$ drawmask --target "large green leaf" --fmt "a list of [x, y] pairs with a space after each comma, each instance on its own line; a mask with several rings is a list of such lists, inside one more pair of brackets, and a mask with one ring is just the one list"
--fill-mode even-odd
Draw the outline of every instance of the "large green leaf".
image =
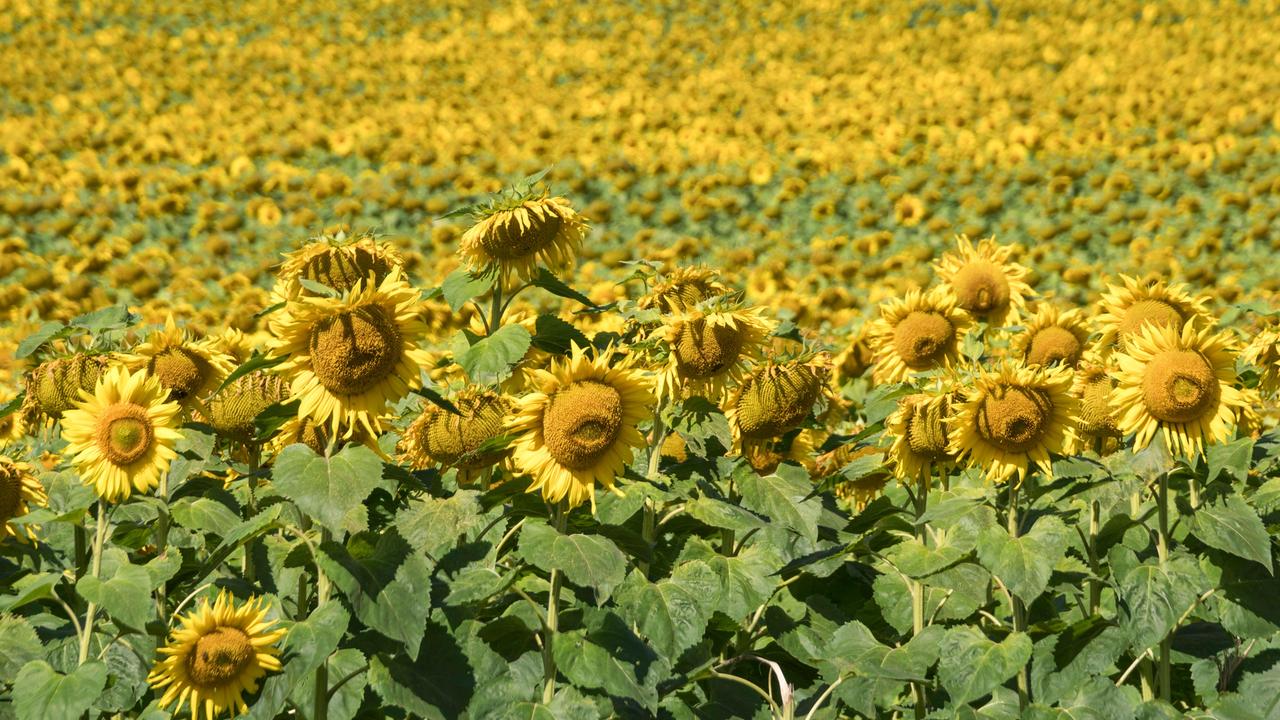
[[382, 462], [372, 450], [363, 446], [351, 446], [330, 457], [320, 456], [304, 444], [294, 444], [284, 449], [276, 459], [272, 474], [273, 483], [276, 489], [294, 502], [298, 508], [334, 532], [342, 531], [363, 508], [364, 501], [374, 489], [381, 487], [388, 490], [392, 489], [382, 475]]
[[1033, 647], [1030, 637], [1023, 633], [1012, 633], [998, 643], [992, 641], [974, 626], [959, 626], [948, 631], [940, 646], [939, 675], [940, 683], [955, 704], [964, 704], [988, 694], [1015, 675], [1030, 659]]
[[1031, 532], [1017, 538], [1011, 537], [1005, 529], [998, 526], [988, 527], [979, 535], [977, 549], [978, 558], [987, 569], [1004, 583], [1014, 594], [1029, 604], [1043, 593], [1053, 572], [1053, 566], [1065, 555], [1067, 531], [1062, 522], [1049, 515], [1037, 521]]
[[1268, 573], [1272, 572], [1271, 538], [1258, 514], [1240, 496], [1232, 494], [1217, 502], [1202, 506], [1195, 511], [1191, 530], [1196, 537], [1209, 546], [1262, 565]]
[[429, 598], [431, 590], [431, 565], [422, 554], [414, 552], [395, 531], [382, 535], [371, 554], [362, 558], [353, 557], [346, 547], [336, 542], [322, 544], [317, 560], [325, 573], [343, 593], [358, 617], [369, 627], [391, 639], [403, 642], [410, 659], [416, 659], [426, 623], [423, 598]]
[[490, 274], [479, 276], [474, 276], [465, 268], [461, 268], [447, 275], [441, 286], [442, 295], [452, 310], [456, 311], [463, 307], [469, 300], [488, 291], [492, 285], [494, 276]]
[[69, 674], [58, 673], [49, 663], [42, 660], [33, 660], [22, 667], [13, 680], [13, 708], [18, 720], [50, 720], [56, 718], [70, 719], [79, 717], [87, 711], [99, 697], [106, 685], [109, 670], [103, 662], [92, 660], [78, 667]]
[[800, 467], [789, 465], [781, 465], [776, 474], [760, 477], [753, 472], [745, 474], [738, 479], [744, 507], [768, 517], [775, 523], [794, 531], [812, 542], [817, 541], [818, 529], [817, 522], [822, 510], [821, 498], [811, 496], [813, 487], [806, 470]]
[[1245, 437], [1226, 444], [1216, 444], [1208, 446], [1205, 451], [1208, 468], [1207, 480], [1211, 482], [1217, 478], [1220, 472], [1225, 471], [1235, 482], [1242, 483], [1247, 477], [1251, 464], [1254, 442], [1251, 437]]
[[560, 570], [572, 584], [595, 589], [598, 602], [603, 602], [625, 577], [627, 563], [625, 556], [613, 542], [601, 537], [578, 534], [562, 534], [544, 523], [527, 523], [520, 532], [519, 553], [526, 562], [545, 571]]
[[314, 683], [314, 671], [334, 652], [348, 628], [350, 616], [340, 602], [331, 601], [318, 606], [305, 620], [291, 625], [283, 643], [283, 649], [292, 654], [281, 673], [268, 676], [256, 701], [252, 703], [248, 717], [254, 720], [270, 720], [283, 710], [289, 696], [295, 687], [302, 683]]
[[479, 384], [491, 384], [500, 382], [511, 375], [512, 367], [524, 357], [532, 341], [529, 331], [519, 324], [510, 324], [498, 329], [490, 335], [478, 340], [467, 349], [456, 359], [472, 382]]
[[461, 537], [485, 522], [485, 518], [475, 491], [463, 490], [446, 499], [427, 496], [412, 502], [397, 514], [395, 524], [402, 537], [415, 549], [437, 558], [457, 543]]
[[103, 556], [100, 578], [85, 574], [76, 585], [77, 592], [87, 600], [98, 604], [116, 621], [133, 628], [141, 628], [155, 615], [155, 606], [151, 600], [152, 576], [145, 567], [131, 564], [126, 553], [118, 548], [107, 548]]
[[781, 581], [777, 574], [780, 563], [757, 545], [749, 545], [734, 556], [728, 557], [720, 554], [708, 543], [698, 538], [688, 540], [681, 560], [702, 560], [720, 577], [721, 589], [717, 610], [735, 620], [741, 621], [766, 601]]
[[1129, 634], [1131, 647], [1136, 651], [1142, 651], [1155, 645], [1173, 629], [1174, 624], [1195, 600], [1197, 589], [1182, 570], [1172, 565], [1163, 565], [1154, 559], [1128, 569], [1120, 578], [1120, 598], [1125, 611], [1122, 616], [1126, 620], [1123, 624]]
[[656, 582], [650, 582], [637, 572], [632, 574], [619, 590], [616, 600], [623, 618], [633, 623], [654, 648], [665, 655], [674, 663], [684, 651], [702, 639], [709, 620], [718, 603], [721, 586], [720, 577], [703, 561], [689, 561], [676, 567], [670, 577]]
[[0, 613], [0, 677], [13, 677], [28, 662], [42, 656], [42, 645], [34, 629], [26, 618]]

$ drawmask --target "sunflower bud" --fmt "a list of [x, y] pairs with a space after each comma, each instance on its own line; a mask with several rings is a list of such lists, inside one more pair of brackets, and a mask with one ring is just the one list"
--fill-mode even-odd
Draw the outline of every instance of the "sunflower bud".
[[206, 403], [200, 415], [221, 437], [242, 443], [249, 443], [256, 435], [255, 418], [266, 408], [287, 398], [289, 394], [288, 385], [279, 377], [259, 370], [239, 378], [218, 392]]
[[46, 361], [27, 374], [26, 385], [28, 396], [34, 398], [35, 406], [43, 415], [52, 418], [60, 418], [63, 412], [72, 408], [80, 398], [79, 394], [81, 390], [92, 392], [99, 377], [108, 363], [107, 357], [98, 355], [78, 354], [69, 357]]
[[771, 364], [753, 373], [744, 380], [736, 401], [737, 424], [742, 438], [761, 439], [779, 436], [798, 426], [807, 416], [822, 390], [827, 374], [826, 368], [798, 362], [781, 365]]
[[487, 467], [500, 460], [507, 451], [503, 450], [476, 453], [482, 446], [502, 434], [503, 424], [511, 410], [509, 401], [498, 394], [486, 391], [471, 391], [460, 396], [455, 404], [460, 414], [454, 414], [440, 407], [430, 406], [406, 431], [402, 446], [403, 452], [412, 465], [420, 469], [436, 463], [469, 471]]

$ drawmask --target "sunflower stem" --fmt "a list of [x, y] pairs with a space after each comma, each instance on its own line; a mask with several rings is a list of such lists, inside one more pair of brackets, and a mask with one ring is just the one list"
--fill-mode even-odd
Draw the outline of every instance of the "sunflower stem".
[[[246, 479], [247, 500], [246, 505], [247, 519], [254, 517], [257, 513], [255, 493], [257, 482], [257, 474], [260, 464], [260, 446], [255, 443], [244, 445], [248, 455], [249, 474]], [[244, 555], [242, 559], [242, 574], [247, 582], [253, 584], [256, 573], [255, 562], [256, 538], [250, 538], [243, 546]]]
[[[661, 406], [655, 409], [653, 424], [653, 439], [649, 454], [646, 477], [651, 483], [656, 479], [660, 463], [662, 446], [665, 439], [666, 429], [661, 418]], [[642, 537], [651, 554], [655, 547], [656, 533], [656, 504], [652, 498], [646, 498], [643, 505]], [[649, 574], [650, 563], [646, 561], [639, 561], [637, 565], [642, 574], [647, 578]]]
[[1097, 556], [1097, 542], [1100, 529], [1100, 506], [1098, 500], [1092, 500], [1090, 504], [1089, 527], [1089, 545], [1087, 549], [1091, 567], [1092, 576], [1088, 582], [1089, 599], [1088, 604], [1088, 611], [1091, 616], [1099, 613], [1101, 590], [1100, 568]]
[[[1160, 563], [1162, 567], [1166, 566], [1169, 560], [1168, 472], [1159, 474], [1156, 500], [1158, 521], [1157, 540], [1157, 550]], [[1159, 647], [1158, 670], [1157, 674], [1159, 697], [1167, 702], [1171, 697], [1171, 665], [1170, 661], [1171, 639], [1175, 626], [1161, 641]]]
[[492, 291], [489, 315], [488, 331], [490, 335], [496, 333], [500, 328], [504, 307], [502, 302], [503, 298], [503, 279], [502, 274], [499, 270], [496, 274]]
[[[912, 634], [913, 638], [921, 634], [925, 627], [925, 588], [921, 580], [916, 579], [911, 582], [912, 616]], [[917, 540], [923, 545], [927, 543], [927, 525], [921, 520], [927, 509], [928, 485], [930, 477], [926, 475], [918, 493], [912, 495], [915, 513], [915, 532]], [[917, 681], [912, 683], [915, 717], [922, 720], [927, 714], [927, 700], [924, 682]]]
[[[327, 659], [320, 663], [315, 672], [314, 702], [311, 720], [327, 720], [329, 701], [329, 692]], [[317, 608], [321, 607], [328, 601], [330, 590], [330, 582], [323, 570], [317, 566], [316, 573], [316, 586]], [[321, 527], [321, 545], [331, 541], [331, 534], [328, 529]]]
[[[98, 503], [95, 537], [93, 547], [92, 565], [91, 574], [95, 579], [100, 577], [102, 552], [108, 530], [109, 520], [106, 507], [100, 499]], [[84, 632], [81, 638], [79, 653], [78, 665], [83, 665], [88, 659], [97, 606], [96, 602], [90, 602], [87, 607], [84, 625]]]
[[74, 552], [75, 558], [74, 573], [77, 581], [83, 576], [88, 564], [88, 536], [87, 531], [81, 524], [74, 526]]
[[[169, 505], [168, 471], [161, 473], [157, 490], [157, 496], [162, 502], [156, 529], [156, 558], [162, 557], [167, 552], [167, 540], [171, 524]], [[157, 614], [162, 626], [159, 636], [162, 640], [167, 627], [167, 582], [160, 584], [156, 591], [156, 598]]]
[[[556, 635], [558, 631], [558, 603], [562, 580], [559, 571], [554, 568], [550, 571], [550, 584], [544, 631], [543, 650], [544, 678], [543, 703], [550, 704], [555, 696], [555, 682], [557, 671], [553, 648]], [[553, 511], [552, 520], [557, 533], [564, 534], [567, 521], [567, 500], [561, 500]]]
[[[1019, 487], [1015, 484], [1010, 487], [1007, 521], [1008, 531], [1011, 537], [1015, 539], [1020, 537], [1020, 525], [1018, 511]], [[1017, 688], [1020, 712], [1024, 714], [1030, 702], [1029, 667], [1024, 664], [1019, 670], [1017, 676]], [[1022, 599], [1011, 591], [1010, 596], [1014, 632], [1024, 633], [1027, 628], [1026, 609]]]

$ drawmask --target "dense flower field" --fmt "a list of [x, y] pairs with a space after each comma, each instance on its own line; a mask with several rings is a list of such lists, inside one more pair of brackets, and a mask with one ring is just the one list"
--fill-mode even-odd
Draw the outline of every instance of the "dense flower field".
[[684, 3], [94, 2], [6, 0], [0, 11], [0, 297], [0, 716], [21, 718], [650, 718], [1280, 718], [1280, 591], [1273, 535], [1280, 518], [1280, 105], [1280, 6], [1275, 2]]

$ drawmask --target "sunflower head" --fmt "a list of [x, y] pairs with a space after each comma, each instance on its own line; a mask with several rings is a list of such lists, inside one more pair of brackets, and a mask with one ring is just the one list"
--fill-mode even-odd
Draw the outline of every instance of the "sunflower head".
[[951, 452], [984, 469], [989, 479], [1000, 483], [1017, 474], [1020, 482], [1027, 474], [1030, 464], [1035, 463], [1047, 474], [1051, 473], [1050, 454], [1063, 452], [1075, 439], [1069, 420], [1076, 414], [1076, 400], [1071, 394], [1072, 372], [1065, 368], [1036, 368], [1014, 363], [1007, 363], [993, 371], [984, 371], [975, 378], [949, 425], [948, 436]]
[[1126, 435], [1133, 434], [1135, 450], [1146, 448], [1158, 430], [1162, 433], [1170, 450], [1188, 455], [1201, 453], [1205, 444], [1228, 441], [1246, 397], [1236, 387], [1234, 341], [1228, 332], [1214, 333], [1212, 328], [1197, 329], [1193, 320], [1180, 328], [1152, 324], [1144, 326], [1127, 339], [1124, 350], [1115, 357], [1119, 368], [1117, 387], [1112, 396], [1118, 415], [1118, 429]]
[[665, 313], [679, 313], [691, 310], [701, 302], [728, 294], [731, 290], [720, 281], [717, 273], [712, 269], [702, 266], [678, 268], [661, 278], [645, 295], [638, 299], [637, 304], [641, 309], [655, 308]]
[[758, 474], [762, 476], [774, 473], [782, 462], [789, 461], [804, 467], [812, 473], [816, 467], [814, 432], [810, 430], [803, 430], [796, 433], [764, 442], [746, 444], [743, 448], [743, 457], [751, 468]]
[[887, 430], [894, 439], [890, 454], [895, 461], [895, 475], [902, 480], [924, 483], [935, 465], [946, 465], [954, 461], [948, 440], [948, 418], [951, 413], [951, 398], [948, 394], [931, 393], [910, 395], [901, 399], [898, 408], [887, 420]]
[[759, 367], [745, 377], [729, 399], [729, 407], [726, 413], [738, 441], [759, 441], [777, 437], [799, 426], [805, 419], [822, 393], [830, 373], [829, 359], [824, 354], [810, 361], [770, 362]]
[[515, 434], [513, 460], [518, 469], [532, 478], [530, 492], [539, 491], [548, 502], [566, 501], [571, 508], [589, 500], [594, 507], [594, 488], [597, 483], [612, 490], [615, 478], [624, 471], [635, 449], [645, 443], [637, 425], [651, 414], [654, 400], [648, 379], [626, 361], [611, 363], [612, 350], [600, 352], [592, 359], [575, 345], [569, 360], [554, 362], [551, 369], [535, 371], [534, 380], [539, 390], [520, 399], [504, 429]]
[[952, 367], [959, 359], [961, 341], [971, 322], [967, 314], [960, 310], [944, 288], [935, 288], [927, 293], [912, 289], [902, 299], [891, 299], [880, 306], [880, 318], [874, 322], [870, 331], [876, 359], [875, 374], [877, 381], [882, 383], [905, 382], [913, 373]]
[[498, 271], [503, 278], [513, 274], [523, 279], [533, 278], [539, 266], [556, 269], [567, 265], [579, 249], [588, 231], [587, 224], [564, 197], [547, 197], [545, 192], [516, 192], [497, 200], [477, 211], [477, 222], [461, 236], [460, 253], [470, 269], [477, 272]]
[[1073, 385], [1072, 392], [1079, 402], [1077, 425], [1081, 435], [1090, 438], [1105, 438], [1117, 435], [1115, 410], [1112, 405], [1111, 398], [1115, 383], [1105, 361], [1094, 353], [1088, 353], [1079, 363]]
[[43, 416], [56, 419], [61, 417], [64, 412], [70, 409], [79, 401], [81, 391], [91, 391], [110, 360], [108, 356], [82, 353], [63, 358], [48, 360], [27, 373], [25, 379], [27, 397], [31, 398], [35, 409]]
[[1019, 357], [1028, 365], [1061, 365], [1074, 368], [1086, 348], [1089, 332], [1084, 319], [1078, 309], [1062, 311], [1051, 305], [1045, 304], [1040, 306], [1034, 315], [1027, 321], [1025, 330], [1014, 337], [1011, 343], [1015, 357]]
[[[348, 237], [344, 232], [313, 237], [303, 248], [286, 255], [277, 276], [280, 281], [287, 284], [296, 279], [303, 279], [319, 283], [342, 293], [352, 290], [358, 283], [377, 286], [395, 269], [403, 267], [403, 258], [391, 244], [380, 241], [371, 232]], [[308, 293], [303, 287], [299, 292]]]
[[1259, 376], [1259, 390], [1266, 395], [1273, 395], [1280, 391], [1280, 326], [1272, 325], [1255, 334], [1252, 339], [1242, 352], [1240, 357], [1256, 368]]
[[935, 270], [945, 283], [946, 288], [958, 307], [997, 326], [1006, 325], [1017, 320], [1031, 288], [1025, 281], [1030, 272], [1027, 268], [1010, 260], [1013, 246], [999, 246], [993, 237], [980, 240], [975, 246], [965, 234], [957, 236], [957, 252], [946, 254], [934, 264]]
[[140, 369], [132, 374], [117, 365], [104, 373], [95, 386], [92, 395], [86, 393], [83, 400], [64, 414], [62, 425], [63, 436], [68, 442], [67, 453], [73, 455], [72, 462], [86, 484], [94, 486], [99, 496], [108, 501], [124, 500], [134, 491], [144, 492], [157, 485], [162, 472], [166, 472], [172, 459], [177, 456], [173, 446], [181, 436], [178, 430], [180, 406], [165, 400], [167, 394], [157, 378]]
[[875, 358], [874, 351], [865, 326], [846, 341], [843, 348], [833, 359], [833, 381], [838, 385], [863, 375], [872, 367]]
[[719, 402], [728, 383], [740, 379], [746, 361], [757, 358], [774, 324], [764, 317], [762, 309], [744, 309], [728, 307], [706, 311], [697, 310], [670, 317], [661, 331], [668, 349], [668, 363], [658, 379], [657, 388], [659, 397], [674, 397], [688, 394], [704, 396]]
[[215, 390], [233, 369], [231, 357], [215, 349], [216, 340], [192, 341], [186, 332], [178, 327], [173, 315], [169, 315], [163, 328], [151, 334], [145, 342], [135, 347], [124, 359], [131, 370], [142, 369], [157, 379], [168, 392], [169, 399], [184, 405], [193, 405]]
[[289, 393], [287, 385], [280, 377], [261, 371], [255, 371], [239, 378], [213, 395], [204, 405], [197, 417], [208, 423], [221, 437], [237, 442], [250, 443], [256, 434], [255, 419], [263, 410], [276, 403], [286, 401]]
[[1211, 325], [1211, 319], [1206, 308], [1207, 298], [1191, 296], [1182, 284], [1168, 284], [1162, 281], [1146, 283], [1134, 277], [1120, 275], [1120, 284], [1109, 285], [1100, 302], [1102, 310], [1096, 321], [1101, 334], [1097, 346], [1108, 351], [1126, 343], [1146, 326], [1167, 327], [1179, 332], [1187, 322], [1193, 322], [1197, 329]]
[[504, 424], [512, 409], [512, 404], [506, 397], [485, 389], [475, 388], [462, 392], [453, 401], [460, 414], [455, 414], [435, 405], [429, 405], [417, 419], [407, 428], [401, 442], [401, 453], [416, 470], [438, 464], [459, 469], [464, 481], [471, 479], [477, 471], [489, 467], [503, 459], [509, 452], [505, 449], [481, 451], [482, 446], [502, 435]]
[[17, 462], [7, 456], [0, 456], [0, 539], [11, 536], [21, 541], [35, 540], [37, 527], [28, 524], [25, 528], [11, 524], [10, 521], [27, 514], [31, 505], [48, 506], [48, 498], [44, 488], [34, 474], [30, 465], [24, 462]]
[[164, 690], [158, 704], [163, 708], [176, 704], [175, 713], [185, 704], [189, 707], [193, 720], [203, 717], [212, 720], [224, 712], [231, 716], [249, 711], [244, 695], [256, 692], [260, 681], [268, 672], [281, 670], [279, 642], [286, 634], [286, 630], [272, 627], [276, 621], [267, 619], [269, 608], [259, 599], [251, 599], [240, 605], [223, 590], [212, 604], [202, 597], [196, 608], [180, 618], [181, 627], [171, 632], [167, 645], [157, 649], [160, 657], [148, 677], [149, 684], [158, 691]]

